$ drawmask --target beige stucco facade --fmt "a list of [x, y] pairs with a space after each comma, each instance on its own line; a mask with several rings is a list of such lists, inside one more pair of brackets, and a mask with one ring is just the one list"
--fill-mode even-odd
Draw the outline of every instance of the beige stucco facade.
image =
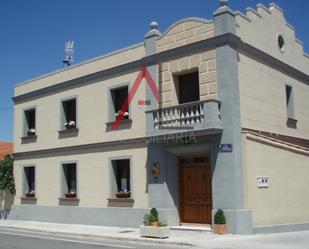
[[[253, 213], [253, 222], [254, 226], [262, 226], [276, 224], [298, 223], [309, 221], [309, 215], [307, 211], [309, 207], [309, 199], [305, 192], [308, 182], [306, 177], [309, 173], [308, 160], [309, 156], [309, 152], [269, 140], [248, 134], [243, 134], [243, 140], [244, 167], [246, 179], [246, 204], [247, 208], [251, 209]], [[265, 176], [269, 177], [269, 188], [257, 188], [257, 177]]]
[[[242, 127], [282, 134], [309, 139], [309, 115], [308, 111], [309, 107], [308, 99], [309, 93], [309, 86], [289, 76], [284, 73], [268, 67], [267, 65], [252, 59], [242, 54], [239, 55], [240, 60], [238, 64], [239, 68], [239, 77], [241, 112], [241, 117]], [[295, 118], [297, 121], [297, 129], [289, 128], [287, 125], [287, 117], [286, 91], [285, 86], [289, 85], [293, 87], [294, 97], [294, 106]]]
[[[273, 134], [279, 134], [296, 138], [309, 139], [309, 90], [308, 83], [291, 76], [287, 71], [281, 71], [271, 66], [266, 62], [257, 59], [244, 53], [239, 52], [238, 59], [241, 128], [256, 130], [256, 135], [246, 133], [242, 134], [242, 140], [245, 192], [245, 201], [247, 208], [252, 210], [253, 226], [263, 226], [307, 222], [309, 218], [308, 211], [309, 199], [303, 194], [306, 190], [307, 180], [305, 176], [309, 173], [309, 157], [308, 150], [303, 147], [295, 148], [294, 145], [278, 141], [265, 137], [259, 140], [258, 131], [263, 131]], [[308, 75], [309, 69], [309, 57], [304, 53], [302, 43], [296, 38], [295, 29], [285, 21], [282, 10], [272, 3], [269, 8], [259, 4], [256, 10], [248, 7], [246, 15], [240, 13], [236, 13], [236, 33], [243, 41], [302, 72]], [[293, 91], [294, 118], [297, 122], [296, 127], [287, 126], [288, 116], [286, 85], [292, 87]], [[258, 188], [257, 178], [261, 176], [269, 177], [269, 188]], [[280, 50], [277, 39], [280, 34], [284, 39], [284, 48]]]
[[[115, 132], [111, 131], [107, 131], [107, 127], [106, 123], [114, 121], [108, 118], [109, 105], [108, 100], [109, 88], [117, 86], [124, 83], [132, 85], [139, 71], [137, 71], [124, 75], [102, 80], [99, 80], [95, 83], [54, 94], [31, 101], [15, 105], [15, 125], [14, 130], [15, 148], [15, 152], [45, 149], [100, 142], [114, 140], [120, 140], [138, 137], [143, 137], [145, 133], [145, 124], [144, 107], [138, 105], [138, 99], [145, 99], [145, 82], [141, 84], [136, 93], [130, 106], [130, 116], [133, 121], [130, 130], [126, 129], [120, 129]], [[79, 129], [78, 136], [59, 138], [58, 131], [62, 129], [63, 124], [60, 124], [61, 101], [66, 98], [77, 97], [77, 126]], [[37, 139], [36, 143], [21, 144], [21, 138], [23, 135], [23, 110], [32, 107], [36, 107], [37, 116], [36, 121]]]
[[108, 207], [108, 198], [116, 198], [110, 189], [110, 177], [112, 169], [110, 163], [111, 158], [122, 156], [127, 156], [131, 158], [133, 167], [132, 166], [131, 177], [132, 182], [131, 189], [132, 198], [134, 198], [134, 208], [148, 208], [148, 202], [146, 178], [146, 156], [147, 158], [146, 148], [142, 146], [130, 149], [126, 146], [119, 146], [115, 149], [104, 149], [82, 153], [67, 155], [69, 153], [60, 153], [63, 155], [58, 155], [26, 160], [19, 160], [15, 162], [14, 173], [16, 183], [16, 193], [15, 204], [21, 204], [26, 202], [18, 198], [24, 196], [23, 189], [22, 179], [24, 174], [23, 169], [24, 166], [35, 166], [36, 182], [36, 194], [37, 200], [36, 205], [51, 206], [56, 206], [61, 205], [59, 198], [62, 198], [61, 187], [62, 163], [75, 161], [77, 165], [77, 195], [80, 201], [70, 202], [70, 201], [62, 203], [62, 205], [77, 205], [81, 207]]
[[[282, 134], [296, 137], [309, 138], [309, 112], [308, 114], [309, 102], [307, 101], [309, 94], [309, 89], [307, 84], [290, 76], [285, 72], [281, 72], [271, 67], [263, 62], [250, 57], [246, 54], [240, 53], [238, 66], [239, 70], [239, 79], [241, 110], [241, 119], [242, 127]], [[309, 70], [309, 58], [304, 53], [302, 44], [297, 40], [294, 29], [286, 22], [281, 9], [277, 6], [272, 4], [269, 9], [259, 4], [256, 11], [251, 8], [248, 9], [246, 16], [240, 14], [236, 15], [236, 34], [240, 36], [243, 41], [255, 47], [289, 65], [308, 74]], [[292, 86], [294, 94], [294, 103], [295, 119], [298, 120], [297, 125], [297, 129], [288, 128], [286, 124], [287, 118], [286, 93], [285, 85]], [[285, 42], [283, 52], [278, 46], [277, 35], [281, 34]]]

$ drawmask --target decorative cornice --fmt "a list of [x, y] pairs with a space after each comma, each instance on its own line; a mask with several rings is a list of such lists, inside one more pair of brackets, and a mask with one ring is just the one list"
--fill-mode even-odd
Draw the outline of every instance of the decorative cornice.
[[137, 137], [139, 138], [135, 138], [123, 140], [119, 140], [97, 143], [87, 144], [62, 147], [46, 149], [31, 151], [13, 153], [14, 160], [17, 160], [29, 157], [34, 157], [48, 155], [52, 154], [56, 156], [65, 153], [69, 152], [70, 154], [89, 153], [93, 153], [97, 151], [98, 150], [110, 149], [113, 147], [126, 146], [130, 145], [132, 147], [136, 147], [145, 146], [147, 143], [147, 138], [145, 137]]
[[147, 146], [148, 143], [173, 144], [187, 144], [185, 138], [192, 135], [192, 132], [197, 136], [213, 134], [219, 134], [222, 132], [222, 128], [215, 125], [203, 130], [199, 130], [193, 131], [189, 130], [181, 131], [174, 132], [173, 134], [167, 134], [153, 135], [122, 140], [116, 140], [105, 142], [86, 144], [54, 148], [45, 149], [32, 151], [19, 152], [13, 153], [14, 161], [25, 159], [34, 158], [38, 158], [56, 156], [67, 154], [71, 155], [78, 154], [91, 153], [95, 153], [107, 150], [116, 150], [123, 149], [124, 145], [127, 148], [138, 148]]

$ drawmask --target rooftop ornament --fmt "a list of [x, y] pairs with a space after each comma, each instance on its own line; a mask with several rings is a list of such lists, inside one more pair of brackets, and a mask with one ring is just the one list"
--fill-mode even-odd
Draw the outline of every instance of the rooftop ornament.
[[150, 29], [153, 30], [158, 30], [159, 24], [156, 22], [154, 21], [150, 23]]
[[219, 4], [221, 7], [226, 6], [228, 6], [229, 2], [229, 0], [219, 0]]

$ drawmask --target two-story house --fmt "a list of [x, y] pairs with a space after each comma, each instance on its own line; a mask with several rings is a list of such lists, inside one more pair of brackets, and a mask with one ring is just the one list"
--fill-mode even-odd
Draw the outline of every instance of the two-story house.
[[177, 21], [161, 34], [158, 29], [157, 23], [153, 22], [143, 42], [121, 50], [68, 67], [17, 85], [15, 89], [14, 168], [17, 192], [9, 218], [40, 221], [133, 227], [142, 225], [144, 215], [152, 206], [158, 209], [162, 222], [175, 226], [185, 223], [211, 224], [214, 212], [219, 208], [225, 210], [229, 232], [243, 234], [255, 232], [284, 231], [309, 228], [309, 196], [305, 195], [308, 185], [309, 163], [309, 58], [304, 53], [302, 44], [295, 36], [295, 29], [285, 21], [282, 8], [270, 3], [269, 8], [259, 4], [256, 9], [248, 8], [246, 14], [231, 10], [226, 0], [222, 0], [212, 19], [190, 18]]

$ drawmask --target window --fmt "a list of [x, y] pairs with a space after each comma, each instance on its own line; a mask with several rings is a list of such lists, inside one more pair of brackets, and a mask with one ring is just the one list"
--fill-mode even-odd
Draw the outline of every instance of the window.
[[285, 43], [284, 39], [282, 35], [278, 35], [277, 42], [278, 42], [278, 46], [281, 52], [283, 52], [285, 48], [285, 46], [284, 48]]
[[24, 167], [25, 183], [24, 191], [27, 198], [28, 197], [35, 197], [35, 167], [33, 166], [29, 166], [31, 167]]
[[61, 118], [62, 124], [62, 128], [63, 126], [67, 129], [76, 128], [77, 124], [76, 113], [76, 98], [75, 98], [63, 101], [62, 102], [62, 111], [63, 109], [62, 116], [62, 120]]
[[76, 163], [68, 163], [62, 165], [63, 169], [65, 183], [63, 187], [63, 191], [66, 198], [74, 198], [77, 196], [76, 182]]
[[112, 160], [113, 174], [113, 183], [114, 183], [112, 187], [113, 191], [117, 198], [129, 198], [131, 194], [130, 195], [131, 190], [130, 181], [130, 159], [122, 159], [118, 160]]
[[295, 117], [294, 104], [294, 92], [292, 87], [288, 85], [285, 86], [286, 98], [287, 116], [287, 126], [290, 128], [297, 128], [297, 121]]
[[36, 133], [36, 115], [34, 107], [33, 109], [31, 109], [24, 111], [24, 121], [25, 119], [24, 126], [24, 135], [27, 136], [34, 136]]
[[293, 92], [293, 88], [291, 86], [287, 85], [286, 86], [286, 100], [287, 110], [287, 114], [288, 118], [294, 118], [294, 109]]
[[[113, 114], [115, 118], [111, 119], [113, 120], [119, 118], [124, 119], [128, 119], [129, 117], [129, 106], [127, 101], [126, 103], [128, 96], [128, 86], [123, 86], [125, 87], [121, 87], [114, 89], [111, 90], [112, 104], [112, 116]], [[126, 106], [123, 105], [127, 104], [126, 105]]]
[[186, 75], [181, 75], [177, 77], [178, 89], [178, 100], [179, 104], [197, 101], [199, 101], [200, 97], [199, 90], [199, 76], [198, 72], [193, 72], [195, 73], [184, 74]]

